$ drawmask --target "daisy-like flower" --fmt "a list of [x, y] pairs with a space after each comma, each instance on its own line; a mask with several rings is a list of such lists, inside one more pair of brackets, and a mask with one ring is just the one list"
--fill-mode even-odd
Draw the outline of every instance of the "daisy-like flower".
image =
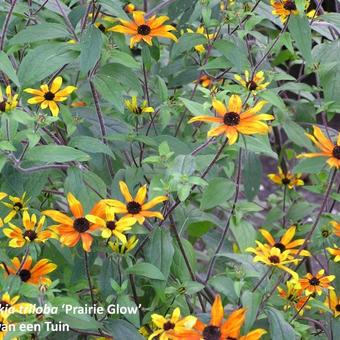
[[286, 250], [282, 252], [279, 248], [275, 247], [271, 248], [263, 244], [256, 240], [257, 247], [255, 248], [250, 247], [245, 250], [253, 253], [256, 255], [253, 260], [255, 262], [260, 262], [268, 266], [271, 266], [275, 268], [278, 268], [287, 272], [295, 279], [298, 280], [298, 274], [285, 265], [291, 263], [295, 264], [302, 259], [297, 259], [290, 255], [290, 251]]
[[18, 101], [18, 94], [12, 95], [12, 91], [11, 86], [7, 86], [5, 90], [5, 92], [6, 96], [4, 97], [1, 87], [0, 88], [0, 112], [7, 112], [17, 107]]
[[110, 206], [114, 207], [114, 212], [118, 214], [123, 214], [127, 217], [133, 217], [137, 220], [139, 224], [143, 224], [146, 218], [150, 217], [154, 217], [158, 218], [162, 220], [163, 216], [160, 212], [150, 211], [151, 208], [168, 199], [166, 196], [158, 196], [146, 203], [145, 203], [147, 192], [147, 186], [143, 185], [137, 192], [136, 196], [133, 198], [125, 182], [121, 181], [120, 180], [119, 184], [121, 192], [126, 202], [124, 203], [114, 199], [105, 199], [101, 201], [105, 203]]
[[2, 296], [0, 300], [0, 315], [6, 317], [11, 316], [10, 309], [14, 312], [22, 314], [27, 314], [29, 311], [33, 306], [32, 304], [23, 302], [17, 302], [20, 298], [20, 296], [18, 295], [11, 298], [7, 291]]
[[130, 228], [138, 221], [132, 217], [124, 217], [120, 219], [117, 219], [114, 212], [114, 208], [107, 206], [105, 209], [105, 214], [103, 218], [95, 215], [86, 215], [85, 218], [90, 222], [102, 228], [102, 234], [101, 232], [102, 237], [107, 239], [113, 236], [115, 237], [125, 244], [127, 241], [126, 236], [123, 234], [127, 231], [132, 229]]
[[138, 103], [136, 95], [131, 98], [131, 100], [125, 100], [125, 105], [128, 109], [131, 112], [135, 114], [139, 115], [143, 113], [150, 113], [154, 112], [154, 109], [151, 107], [149, 107], [146, 100], [144, 100], [140, 106]]
[[211, 318], [209, 324], [202, 323], [198, 318], [195, 325], [195, 329], [200, 333], [199, 339], [210, 339], [214, 340], [235, 339], [249, 339], [256, 340], [261, 338], [261, 336], [267, 333], [264, 329], [257, 329], [252, 331], [246, 335], [240, 336], [241, 329], [245, 321], [246, 311], [244, 308], [238, 309], [232, 312], [227, 319], [223, 323], [224, 314], [224, 310], [221, 299], [220, 295], [216, 295], [214, 302], [211, 309]]
[[[297, 8], [296, 1], [292, 0], [271, 0], [271, 4], [273, 8], [272, 13], [275, 15], [279, 16], [282, 22], [284, 23], [290, 15], [296, 15], [299, 13]], [[309, 5], [310, 1], [309, 0], [305, 0], [305, 9], [307, 9]]]
[[322, 295], [322, 289], [330, 289], [330, 290], [334, 289], [330, 284], [335, 278], [335, 276], [333, 275], [324, 276], [325, 271], [322, 268], [316, 275], [310, 274], [312, 273], [307, 273], [303, 279], [302, 277], [299, 281], [301, 287], [304, 291], [307, 296], [314, 294]]
[[300, 315], [302, 315], [305, 308], [308, 309], [311, 307], [307, 305], [309, 298], [310, 297], [303, 295], [303, 291], [298, 281], [292, 279], [286, 282], [286, 289], [279, 287], [277, 289], [280, 296], [282, 298], [287, 301], [287, 305], [285, 305], [284, 309], [286, 310], [290, 308], [292, 306], [298, 311]]
[[[4, 219], [4, 223], [7, 223], [11, 221], [17, 214], [21, 214], [28, 209], [28, 206], [27, 206], [29, 199], [26, 199], [26, 193], [25, 191], [21, 197], [12, 196], [8, 196], [8, 198], [10, 202], [2, 202], [6, 207], [10, 209], [9, 213], [8, 213]], [[6, 194], [7, 195], [3, 197], [5, 197], [8, 195]]]
[[257, 114], [267, 102], [263, 101], [258, 102], [254, 107], [250, 107], [246, 111], [242, 112], [242, 99], [237, 95], [232, 95], [229, 100], [227, 107], [219, 100], [213, 100], [212, 105], [218, 115], [216, 117], [208, 116], [196, 116], [189, 120], [189, 124], [198, 121], [218, 123], [220, 125], [208, 131], [208, 137], [214, 137], [223, 134], [229, 139], [228, 143], [231, 145], [237, 141], [239, 133], [247, 135], [258, 134], [265, 134], [269, 132], [269, 127], [264, 121], [275, 119], [272, 115], [263, 113]]
[[[211, 40], [215, 38], [216, 34], [208, 34], [205, 29], [204, 26], [199, 26], [196, 30], [196, 31], [191, 30], [193, 29], [188, 28], [187, 31], [188, 33], [192, 33], [201, 34], [207, 38], [209, 40]], [[195, 50], [200, 53], [204, 53], [206, 50], [203, 44], [200, 44], [200, 45], [193, 46]]]
[[167, 318], [161, 315], [157, 314], [152, 314], [151, 317], [152, 321], [157, 328], [155, 330], [147, 339], [150, 340], [156, 338], [160, 340], [168, 340], [177, 339], [190, 340], [192, 336], [196, 336], [197, 340], [197, 333], [192, 329], [197, 321], [196, 317], [192, 316], [188, 316], [181, 318], [180, 308], [175, 308], [170, 318]]
[[326, 249], [333, 257], [334, 255], [334, 262], [339, 262], [340, 260], [340, 248], [339, 248], [335, 245], [334, 244], [334, 248], [328, 247]]
[[[93, 240], [91, 233], [95, 230], [99, 228], [99, 226], [90, 222], [90, 221], [86, 219], [82, 204], [76, 199], [72, 193], [67, 193], [67, 199], [70, 211], [74, 217], [70, 217], [56, 210], [47, 210], [42, 213], [60, 224], [51, 227], [60, 235], [60, 242], [68, 247], [75, 247], [81, 240], [83, 248], [86, 252], [90, 251]], [[102, 203], [96, 203], [89, 214], [101, 217], [104, 215], [105, 207]]]
[[78, 88], [74, 86], [67, 86], [61, 90], [62, 83], [63, 81], [61, 76], [58, 76], [52, 81], [51, 86], [44, 84], [40, 86], [40, 90], [36, 89], [30, 88], [25, 89], [24, 91], [35, 96], [31, 98], [26, 101], [30, 104], [40, 104], [41, 109], [49, 108], [53, 116], [57, 117], [59, 113], [59, 107], [56, 102], [62, 102], [67, 100], [68, 96]]
[[106, 30], [108, 31], [117, 32], [129, 35], [131, 35], [130, 42], [130, 48], [133, 48], [133, 46], [142, 40], [146, 42], [148, 45], [152, 45], [152, 39], [155, 37], [162, 37], [171, 39], [177, 42], [177, 37], [169, 31], [176, 30], [172, 25], [163, 25], [165, 21], [170, 19], [166, 16], [161, 16], [157, 18], [154, 16], [148, 19], [144, 19], [145, 13], [141, 11], [132, 11], [133, 21], [128, 21], [121, 19], [119, 19], [122, 25], [116, 25]]
[[[267, 241], [269, 246], [278, 248], [281, 252], [288, 251], [289, 251], [289, 253], [293, 255], [297, 254], [299, 249], [295, 249], [300, 246], [304, 243], [304, 239], [301, 239], [293, 240], [296, 232], [296, 225], [295, 227], [294, 225], [287, 229], [287, 230], [281, 238], [277, 241], [274, 238], [268, 231], [262, 228], [260, 229], [259, 230], [262, 235], [266, 240]], [[302, 256], [310, 256], [310, 252], [306, 250], [302, 250], [298, 253]]]
[[263, 89], [267, 88], [270, 83], [271, 82], [264, 82], [265, 80], [264, 72], [262, 71], [257, 72], [254, 76], [254, 77], [250, 79], [250, 75], [248, 70], [246, 70], [244, 74], [245, 74], [244, 78], [240, 75], [237, 74], [234, 76], [235, 80], [239, 82], [242, 86], [248, 90], [254, 95], [256, 95], [257, 91], [263, 90]]
[[45, 216], [42, 216], [37, 224], [37, 218], [35, 214], [29, 215], [28, 211], [24, 211], [22, 221], [24, 229], [18, 227], [11, 223], [9, 223], [9, 228], [4, 228], [3, 232], [10, 239], [9, 246], [14, 248], [23, 247], [26, 243], [37, 242], [44, 242], [50, 238], [57, 238], [57, 235], [53, 231], [48, 229], [42, 230], [43, 226], [45, 222]]
[[324, 157], [328, 158], [327, 162], [330, 167], [334, 167], [338, 169], [340, 168], [340, 132], [338, 135], [336, 145], [329, 139], [325, 136], [319, 127], [313, 126], [313, 135], [306, 133], [306, 136], [315, 144], [317, 148], [321, 150], [321, 152], [315, 153], [304, 153], [297, 156], [297, 158], [305, 158]]
[[340, 237], [340, 223], [336, 221], [331, 221], [330, 223], [333, 228], [333, 232], [336, 236]]
[[[13, 266], [8, 266], [7, 269], [10, 275], [14, 275], [18, 274], [22, 282], [38, 285], [39, 284], [48, 285], [52, 282], [46, 275], [54, 271], [57, 267], [57, 265], [51, 262], [47, 259], [40, 259], [32, 268], [32, 257], [28, 255], [22, 267], [21, 266], [21, 262], [18, 257], [14, 257], [11, 261]], [[19, 268], [21, 270], [18, 272]]]
[[284, 173], [281, 167], [278, 167], [278, 173], [272, 173], [267, 175], [270, 180], [274, 183], [280, 185], [286, 186], [290, 189], [292, 189], [297, 186], [303, 186], [304, 182], [301, 178], [301, 174], [294, 175], [289, 171], [286, 173]]
[[136, 236], [134, 235], [127, 239], [127, 242], [113, 241], [115, 242], [110, 241], [109, 244], [109, 245], [113, 252], [123, 255], [133, 250], [136, 246], [138, 242], [138, 240]]
[[210, 88], [213, 84], [214, 83], [212, 78], [204, 74], [205, 75], [203, 75], [198, 79], [198, 83], [203, 87], [206, 88]]
[[340, 314], [340, 296], [337, 296], [334, 290], [330, 290], [329, 293], [329, 294], [326, 298], [324, 305], [328, 307], [333, 313], [334, 317], [337, 318]]
[[136, 9], [136, 6], [132, 3], [128, 3], [123, 6], [123, 10], [128, 14], [129, 14], [133, 13]]

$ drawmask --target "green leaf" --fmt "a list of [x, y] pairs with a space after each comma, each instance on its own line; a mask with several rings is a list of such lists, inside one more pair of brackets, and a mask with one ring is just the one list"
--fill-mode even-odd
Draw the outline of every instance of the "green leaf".
[[259, 158], [255, 153], [250, 151], [245, 151], [243, 159], [243, 177], [244, 191], [248, 200], [248, 201], [252, 201], [258, 193], [261, 184], [262, 174], [262, 166], [261, 162]]
[[281, 312], [273, 308], [269, 307], [265, 309], [265, 313], [267, 314], [269, 323], [269, 332], [272, 338], [276, 340], [296, 339], [296, 335], [294, 330], [290, 324], [285, 320]]
[[312, 38], [310, 25], [309, 20], [306, 16], [302, 16], [292, 15], [289, 19], [288, 27], [293, 39], [295, 40], [296, 45], [300, 52], [303, 57], [308, 64], [312, 64], [312, 55], [311, 51], [312, 45]]
[[134, 265], [129, 267], [126, 271], [126, 273], [130, 274], [134, 274], [139, 276], [143, 276], [151, 279], [160, 280], [165, 280], [165, 278], [161, 271], [155, 266], [149, 263], [143, 262], [139, 262]]
[[126, 321], [122, 320], [112, 320], [112, 319], [105, 323], [105, 327], [115, 339], [119, 339], [140, 340], [144, 340], [144, 337], [140, 335], [140, 334], [136, 328]]
[[171, 57], [174, 59], [183, 53], [189, 51], [197, 45], [207, 44], [207, 40], [206, 38], [203, 34], [189, 33], [185, 33], [179, 38], [177, 43], [173, 45], [173, 47], [171, 53]]
[[304, 147], [308, 149], [312, 149], [312, 145], [311, 141], [307, 138], [305, 134], [305, 130], [296, 123], [290, 120], [288, 120], [283, 123], [283, 127], [289, 139], [299, 146]]
[[63, 162], [76, 161], [86, 161], [90, 159], [89, 155], [88, 155], [82, 151], [73, 148], [68, 146], [50, 145], [43, 145], [39, 146], [36, 146], [31, 149], [27, 151], [26, 155], [25, 160], [36, 161], [47, 163]]
[[120, 64], [125, 66], [129, 68], [137, 69], [141, 67], [140, 66], [138, 62], [130, 55], [124, 52], [118, 50], [114, 50], [110, 52], [110, 60], [112, 60], [112, 62]]
[[203, 115], [207, 111], [203, 105], [199, 103], [192, 101], [188, 99], [184, 98], [180, 97], [182, 98], [179, 98], [183, 103], [189, 112], [193, 114], [195, 116]]
[[69, 146], [91, 153], [102, 153], [106, 154], [110, 156], [113, 156], [111, 149], [105, 144], [101, 141], [96, 138], [88, 136], [75, 136], [71, 140], [70, 139]]
[[81, 48], [80, 59], [80, 68], [81, 72], [85, 73], [92, 69], [100, 58], [103, 40], [102, 42], [102, 35], [99, 29], [95, 26], [91, 24], [82, 35], [80, 44]]
[[227, 179], [218, 177], [212, 179], [204, 190], [201, 202], [200, 209], [205, 210], [213, 208], [221, 204], [226, 204], [230, 198], [234, 196], [235, 188], [234, 183]]
[[245, 291], [244, 291], [242, 295], [241, 300], [243, 306], [246, 306], [247, 310], [246, 318], [244, 326], [244, 334], [248, 333], [251, 329], [256, 319], [257, 314], [262, 300], [262, 296], [260, 293], [256, 292], [251, 292], [247, 290]]
[[68, 37], [70, 34], [64, 25], [48, 22], [50, 23], [45, 23], [28, 26], [24, 29], [17, 33], [13, 38], [9, 40], [9, 45], [20, 44], [24, 44], [34, 42], [51, 39]]
[[314, 158], [309, 158], [303, 159], [294, 167], [293, 172], [296, 173], [319, 173], [326, 165], [326, 158], [324, 157], [318, 157]]
[[18, 87], [20, 87], [20, 83], [12, 64], [7, 55], [2, 51], [0, 51], [0, 70], [6, 74]]
[[116, 305], [118, 305], [123, 306], [131, 310], [138, 310], [138, 313], [130, 313], [122, 314], [123, 318], [124, 317], [136, 327], [140, 327], [139, 315], [139, 311], [137, 306], [135, 302], [130, 299], [128, 295], [121, 295], [117, 297]]

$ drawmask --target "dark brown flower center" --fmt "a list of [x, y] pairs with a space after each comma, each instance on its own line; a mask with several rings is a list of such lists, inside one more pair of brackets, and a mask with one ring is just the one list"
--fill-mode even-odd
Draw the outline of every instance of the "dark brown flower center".
[[138, 34], [146, 36], [147, 35], [151, 32], [151, 28], [147, 25], [143, 24], [139, 26], [138, 26], [137, 30]]
[[292, 11], [293, 11], [297, 9], [296, 6], [295, 1], [289, 0], [285, 2], [283, 6], [285, 10]]
[[166, 331], [169, 330], [174, 329], [175, 325], [176, 324], [171, 323], [173, 322], [168, 321], [163, 325], [163, 329]]
[[6, 101], [5, 100], [1, 102], [0, 103], [0, 110], [1, 112], [5, 112], [6, 110]]
[[279, 242], [277, 243], [276, 244], [275, 242], [274, 247], [278, 248], [281, 252], [281, 253], [285, 251], [286, 250], [286, 246], [283, 244]]
[[340, 312], [340, 304], [338, 304], [335, 306], [335, 310], [338, 312]]
[[319, 278], [313, 277], [309, 280], [310, 285], [314, 286], [318, 286], [320, 284], [320, 280], [318, 279]]
[[45, 93], [44, 96], [45, 99], [50, 101], [54, 99], [55, 95], [55, 94], [49, 91]]
[[102, 24], [100, 24], [97, 26], [98, 28], [101, 32], [105, 32], [106, 30], [105, 26]]
[[138, 214], [142, 209], [141, 205], [137, 202], [136, 201], [132, 201], [127, 204], [127, 209], [130, 214]]
[[239, 124], [240, 120], [240, 115], [237, 113], [233, 112], [229, 112], [225, 114], [223, 120], [225, 125], [231, 126], [235, 126]]
[[29, 270], [25, 269], [22, 269], [19, 273], [19, 275], [20, 279], [24, 282], [26, 282], [31, 278], [31, 274]]
[[203, 331], [203, 339], [206, 340], [219, 340], [221, 335], [221, 332], [219, 327], [214, 326], [210, 325], [210, 326], [205, 327]]
[[276, 264], [280, 263], [280, 258], [278, 256], [274, 255], [273, 255], [269, 257], [269, 261], [274, 264]]
[[16, 202], [13, 206], [13, 208], [14, 210], [19, 211], [23, 208], [23, 204], [20, 202]]
[[115, 221], [110, 221], [106, 222], [106, 227], [111, 230], [114, 230], [116, 228], [116, 224]]
[[289, 179], [286, 177], [284, 177], [284, 179], [283, 177], [281, 181], [283, 185], [287, 185], [290, 184], [290, 179]]
[[257, 89], [257, 85], [256, 82], [253, 81], [253, 80], [249, 80], [251, 81], [248, 81], [246, 85], [247, 85], [247, 88], [251, 91], [253, 91]]
[[336, 159], [340, 160], [340, 146], [338, 145], [336, 145], [333, 150], [332, 153], [332, 154]]
[[322, 230], [321, 235], [322, 233], [322, 237], [327, 238], [329, 235], [330, 234], [328, 230]]
[[73, 225], [74, 229], [80, 233], [86, 232], [90, 227], [90, 223], [86, 218], [82, 217], [74, 220]]
[[11, 307], [11, 303], [10, 305], [7, 301], [1, 300], [0, 303], [0, 309], [4, 310], [9, 308]]
[[25, 231], [23, 235], [25, 237], [23, 238], [27, 238], [31, 241], [34, 241], [38, 237], [36, 232], [33, 230], [28, 230], [26, 231]]

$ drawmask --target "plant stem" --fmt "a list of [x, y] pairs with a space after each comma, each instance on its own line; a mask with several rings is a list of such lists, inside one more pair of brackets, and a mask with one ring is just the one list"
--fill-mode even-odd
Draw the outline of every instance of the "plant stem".
[[27, 247], [23, 258], [18, 269], [17, 270], [16, 275], [19, 275], [26, 261], [29, 254], [29, 244]]
[[311, 295], [310, 294], [304, 303], [296, 312], [290, 321], [291, 324], [303, 309], [306, 305], [310, 299]]
[[6, 16], [3, 26], [0, 38], [0, 50], [1, 52], [4, 48], [4, 44], [7, 32], [8, 26], [14, 10], [17, 0], [12, 0], [10, 8]]
[[254, 293], [263, 282], [264, 280], [272, 270], [272, 268], [269, 268], [266, 272], [258, 282], [254, 288], [253, 288], [251, 292]]
[[[88, 255], [86, 251], [84, 249], [84, 259], [85, 269], [85, 273], [87, 277], [90, 294], [92, 306], [95, 306], [95, 300], [93, 292], [93, 288], [91, 280], [90, 272], [89, 270]], [[97, 315], [92, 313], [91, 312], [91, 316], [94, 316], [97, 321]]]

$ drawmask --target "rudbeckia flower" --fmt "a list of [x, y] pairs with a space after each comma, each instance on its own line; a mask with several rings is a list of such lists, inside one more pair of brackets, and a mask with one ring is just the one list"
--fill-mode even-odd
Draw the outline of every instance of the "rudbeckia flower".
[[275, 247], [271, 248], [263, 244], [256, 240], [257, 247], [255, 248], [250, 247], [245, 250], [253, 253], [256, 255], [253, 260], [255, 262], [261, 262], [268, 266], [276, 267], [289, 273], [294, 279], [298, 280], [298, 274], [291, 269], [286, 266], [287, 264], [291, 263], [295, 264], [302, 259], [297, 259], [290, 255], [290, 251], [286, 250], [282, 252], [279, 248]]
[[132, 100], [125, 100], [125, 105], [129, 110], [131, 112], [135, 114], [139, 115], [143, 113], [150, 113], [154, 112], [154, 109], [152, 107], [148, 107], [147, 101], [145, 99], [140, 106], [139, 104], [138, 106], [137, 98], [138, 97], [134, 96], [130, 99]]
[[145, 13], [141, 11], [133, 11], [133, 21], [128, 21], [121, 19], [119, 19], [122, 25], [116, 25], [106, 30], [108, 31], [117, 32], [133, 36], [130, 38], [130, 48], [133, 48], [134, 45], [142, 40], [146, 42], [147, 44], [152, 45], [152, 39], [155, 37], [162, 37], [171, 39], [177, 42], [177, 37], [169, 31], [175, 30], [175, 27], [168, 25], [163, 25], [163, 23], [170, 19], [166, 16], [161, 16], [157, 18], [154, 16], [149, 19], [144, 19]]
[[256, 95], [257, 91], [263, 90], [263, 89], [267, 88], [270, 83], [271, 82], [263, 82], [265, 81], [264, 72], [262, 71], [257, 72], [252, 79], [250, 79], [250, 75], [248, 70], [246, 70], [244, 74], [246, 74], [244, 78], [238, 74], [234, 75], [235, 80], [239, 82], [243, 87], [252, 92], [253, 95]]
[[93, 215], [86, 215], [85, 218], [92, 223], [102, 228], [102, 232], [101, 234], [103, 238], [110, 238], [114, 236], [120, 240], [121, 242], [125, 243], [127, 242], [126, 237], [124, 234], [126, 231], [130, 230], [133, 225], [138, 221], [132, 217], [124, 217], [120, 219], [117, 219], [114, 212], [114, 208], [107, 206], [105, 210], [105, 214], [103, 218]]
[[[163, 317], [162, 315], [156, 314], [152, 314], [151, 318], [153, 322], [157, 328], [147, 339], [150, 340], [156, 338], [162, 340], [182, 339], [185, 340], [197, 339], [197, 333], [194, 331], [192, 329], [196, 322], [196, 317], [192, 316], [181, 318], [180, 309], [176, 308], [173, 312], [170, 318]], [[196, 336], [196, 338], [191, 338], [191, 336]]]
[[132, 3], [128, 3], [123, 6], [123, 10], [128, 14], [129, 14], [133, 13], [136, 9], [136, 6]]
[[334, 290], [330, 290], [329, 293], [329, 294], [326, 298], [324, 305], [328, 307], [332, 311], [335, 318], [337, 318], [340, 314], [340, 296], [337, 296]]
[[48, 285], [52, 282], [46, 275], [52, 272], [57, 268], [56, 264], [52, 263], [47, 259], [40, 259], [32, 268], [32, 257], [28, 255], [20, 271], [18, 272], [21, 266], [21, 262], [17, 256], [11, 260], [13, 266], [8, 266], [7, 269], [10, 275], [15, 275], [17, 274], [20, 278], [22, 282], [30, 283], [35, 285], [42, 284]]
[[260, 339], [262, 335], [263, 335], [267, 332], [262, 329], [257, 329], [251, 332], [246, 335], [240, 337], [241, 329], [245, 321], [246, 311], [243, 307], [232, 312], [228, 318], [223, 323], [224, 314], [224, 310], [221, 299], [220, 295], [216, 295], [214, 302], [211, 309], [211, 318], [209, 324], [206, 324], [197, 319], [196, 323], [194, 328], [200, 333], [199, 339], [211, 339], [215, 340], [234, 339], [250, 339], [255, 340]]
[[41, 109], [49, 108], [53, 116], [57, 117], [59, 113], [59, 108], [56, 102], [61, 102], [67, 100], [67, 98], [71, 93], [77, 89], [75, 86], [67, 86], [63, 89], [61, 89], [62, 83], [62, 77], [58, 76], [52, 82], [51, 86], [44, 84], [40, 86], [40, 90], [36, 89], [28, 88], [23, 91], [36, 96], [31, 98], [26, 101], [30, 104], [40, 104]]
[[29, 303], [21, 302], [17, 303], [20, 298], [20, 296], [18, 295], [11, 298], [7, 291], [2, 296], [0, 300], [0, 315], [4, 317], [7, 317], [11, 315], [9, 312], [10, 307], [14, 312], [24, 314], [28, 314], [28, 313], [33, 307], [33, 305]]
[[21, 214], [28, 209], [28, 206], [27, 206], [29, 199], [26, 199], [26, 194], [25, 191], [21, 197], [12, 196], [8, 196], [8, 198], [10, 202], [2, 202], [6, 207], [10, 209], [10, 211], [4, 219], [4, 223], [7, 223], [11, 221], [17, 214]]
[[168, 199], [166, 196], [158, 196], [146, 203], [145, 203], [147, 192], [147, 186], [143, 185], [137, 192], [136, 196], [133, 198], [125, 182], [121, 181], [119, 183], [121, 193], [127, 202], [124, 203], [114, 199], [105, 199], [101, 201], [105, 203], [110, 206], [114, 207], [115, 213], [119, 214], [123, 214], [127, 217], [133, 217], [142, 225], [147, 217], [154, 217], [158, 218], [162, 220], [163, 216], [160, 212], [150, 211], [151, 208]]
[[109, 245], [113, 252], [123, 255], [129, 252], [135, 248], [138, 242], [138, 240], [136, 236], [134, 235], [127, 239], [127, 242], [121, 242], [117, 240], [118, 241], [111, 242], [110, 240]]
[[45, 222], [45, 216], [41, 216], [37, 225], [37, 218], [35, 214], [29, 215], [27, 211], [24, 211], [22, 221], [24, 229], [18, 227], [11, 223], [9, 223], [9, 228], [4, 228], [3, 232], [10, 239], [9, 246], [14, 248], [23, 247], [26, 243], [37, 242], [44, 242], [50, 238], [57, 238], [57, 235], [53, 231], [48, 229], [42, 230], [43, 226]]
[[297, 156], [297, 158], [305, 158], [324, 157], [328, 157], [327, 163], [330, 167], [334, 167], [338, 169], [340, 168], [340, 132], [338, 136], [336, 144], [335, 144], [324, 135], [319, 127], [313, 126], [313, 135], [306, 133], [306, 136], [315, 144], [317, 148], [322, 151], [318, 153], [304, 153]]
[[334, 289], [334, 288], [330, 286], [330, 281], [331, 282], [335, 279], [335, 275], [330, 275], [326, 276], [324, 275], [325, 271], [322, 269], [315, 275], [308, 273], [304, 276], [306, 277], [300, 279], [299, 282], [306, 295], [308, 296], [312, 294], [316, 294], [321, 295], [322, 293], [322, 289]]
[[295, 311], [299, 311], [299, 315], [303, 314], [305, 308], [310, 310], [310, 306], [307, 305], [307, 303], [310, 298], [307, 296], [303, 295], [303, 291], [298, 281], [292, 279], [286, 282], [286, 289], [279, 287], [277, 289], [280, 296], [282, 298], [287, 301], [287, 305], [285, 305], [284, 309], [286, 310], [290, 308], [292, 306], [297, 310]]
[[333, 228], [333, 231], [336, 236], [340, 237], [340, 223], [336, 221], [331, 221], [330, 223]]
[[303, 186], [304, 182], [301, 178], [301, 174], [294, 175], [289, 171], [286, 173], [284, 173], [281, 167], [278, 167], [278, 173], [272, 173], [267, 175], [270, 180], [274, 183], [280, 185], [286, 186], [290, 189], [292, 189], [296, 186]]
[[[188, 33], [192, 33], [201, 34], [207, 38], [209, 40], [211, 40], [215, 38], [216, 34], [208, 34], [205, 29], [204, 26], [199, 26], [196, 30], [196, 31], [191, 30], [193, 29], [188, 28], [187, 31]], [[204, 53], [206, 50], [204, 46], [205, 45], [200, 44], [200, 45], [193, 46], [195, 50], [200, 53]]]
[[202, 75], [199, 79], [198, 82], [202, 87], [206, 88], [210, 88], [213, 84], [213, 79], [210, 77], [206, 75]]
[[333, 257], [334, 255], [334, 262], [339, 262], [340, 260], [340, 248], [339, 248], [334, 245], [335, 248], [327, 247], [326, 249]]
[[6, 97], [3, 96], [3, 93], [0, 86], [0, 112], [7, 112], [17, 107], [18, 101], [18, 94], [12, 95], [12, 91], [11, 86], [7, 86], [5, 90]]
[[[273, 8], [272, 14], [279, 16], [282, 22], [286, 22], [287, 18], [291, 15], [296, 15], [299, 13], [297, 9], [296, 1], [292, 0], [271, 0], [271, 4]], [[309, 5], [310, 1], [309, 0], [305, 0], [305, 9], [307, 9]]]
[[231, 145], [237, 141], [239, 133], [248, 135], [257, 134], [265, 134], [269, 132], [269, 127], [264, 121], [275, 119], [272, 115], [263, 113], [257, 114], [263, 107], [266, 103], [266, 101], [260, 101], [253, 107], [248, 108], [246, 111], [242, 111], [242, 99], [237, 95], [232, 95], [229, 100], [227, 107], [219, 100], [213, 100], [212, 105], [217, 114], [217, 117], [207, 116], [196, 116], [189, 120], [189, 124], [198, 121], [218, 123], [220, 125], [208, 131], [208, 137], [214, 137], [223, 134], [229, 139], [228, 143]]
[[[298, 239], [293, 241], [296, 231], [296, 225], [295, 227], [294, 225], [287, 229], [287, 230], [281, 238], [277, 241], [275, 241], [274, 237], [267, 230], [263, 229], [259, 229], [259, 230], [262, 235], [266, 240], [268, 243], [270, 247], [274, 247], [278, 248], [281, 252], [288, 251], [289, 251], [289, 253], [294, 255], [298, 253], [298, 251], [297, 247], [301, 246], [304, 242], [304, 239]], [[306, 250], [301, 250], [299, 253], [302, 256], [310, 256], [310, 252]]]
[[[60, 235], [60, 242], [68, 247], [75, 247], [81, 240], [83, 248], [86, 252], [90, 251], [93, 240], [91, 233], [95, 230], [99, 228], [99, 226], [90, 222], [90, 221], [86, 219], [82, 204], [76, 199], [72, 193], [68, 193], [67, 196], [68, 205], [73, 217], [70, 217], [56, 210], [49, 210], [43, 211], [43, 214], [49, 217], [60, 224], [51, 227]], [[91, 210], [90, 215], [103, 216], [104, 210], [105, 208], [103, 204], [97, 202]]]

